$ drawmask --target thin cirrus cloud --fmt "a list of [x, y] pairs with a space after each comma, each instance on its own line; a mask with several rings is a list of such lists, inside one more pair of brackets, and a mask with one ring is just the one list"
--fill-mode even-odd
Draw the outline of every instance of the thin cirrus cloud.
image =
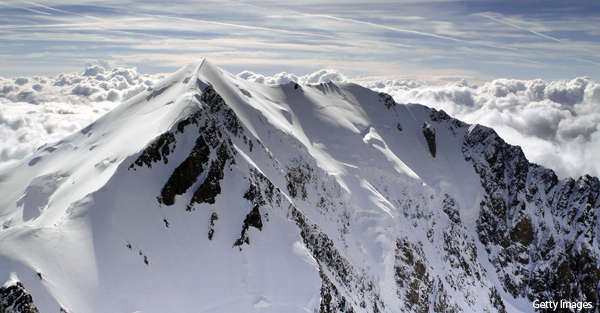
[[543, 34], [534, 30], [530, 29], [511, 23], [508, 22], [495, 17], [485, 14], [479, 14], [484, 17], [510, 26], [530, 32], [534, 34], [545, 38], [551, 40], [561, 43], [563, 43], [563, 41], [559, 39], [546, 35]]
[[[321, 80], [353, 80], [390, 93], [400, 102], [419, 102], [445, 111], [468, 122], [492, 126], [511, 143], [522, 145], [527, 156], [534, 161], [554, 168], [563, 176], [576, 176], [586, 173], [598, 174], [599, 165], [593, 158], [600, 150], [598, 129], [600, 94], [596, 81], [600, 81], [600, 6], [592, 2], [545, 1], [542, 5], [525, 1], [353, 1], [324, 1], [303, 0], [287, 2], [265, 0], [241, 1], [175, 1], [166, 6], [162, 2], [108, 1], [99, 2], [28, 0], [0, 0], [0, 88], [0, 138], [6, 138], [0, 145], [0, 161], [14, 160], [26, 155], [45, 142], [56, 139], [84, 125], [152, 82], [152, 77], [139, 73], [171, 73], [184, 64], [200, 57], [207, 57], [216, 64], [247, 79], [268, 83], [298, 82], [317, 83]], [[136, 74], [109, 70], [95, 75], [71, 74], [57, 75], [63, 72], [81, 71], [83, 63], [103, 59], [103, 68], [126, 68]], [[286, 73], [312, 73], [321, 68], [335, 68], [340, 72], [328, 71], [303, 76]], [[481, 87], [467, 84], [453, 84], [463, 78]], [[71, 84], [53, 84], [58, 79], [67, 79]]]
[[[248, 69], [272, 75], [281, 71], [310, 72], [323, 67], [337, 67], [354, 76], [393, 76], [404, 75], [410, 78], [463, 74], [473, 81], [487, 81], [500, 77], [527, 79], [541, 78], [550, 80], [587, 76], [600, 80], [589, 67], [600, 63], [598, 34], [592, 31], [600, 26], [598, 18], [589, 12], [598, 11], [598, 7], [592, 4], [567, 7], [556, 1], [548, 1], [543, 8], [516, 2], [512, 6], [496, 0], [484, 2], [442, 1], [425, 2], [417, 1], [335, 1], [326, 3], [315, 1], [278, 2], [265, 0], [245, 1], [175, 1], [166, 6], [158, 2], [106, 1], [100, 3], [65, 1], [24, 1], [2, 0], [3, 9], [0, 13], [0, 40], [9, 43], [0, 47], [1, 77], [42, 74], [47, 75], [79, 69], [84, 62], [103, 58], [121, 66], [134, 67], [145, 73], [170, 72], [191, 59], [177, 56], [182, 55], [200, 57], [209, 53], [220, 60], [219, 64], [233, 73]], [[34, 51], [45, 53], [45, 57], [22, 57]], [[242, 52], [253, 57], [233, 58], [231, 52]], [[238, 41], [219, 46], [219, 39]], [[173, 39], [186, 43], [182, 45], [168, 45]], [[273, 55], [285, 56], [269, 65]], [[214, 39], [213, 45], [201, 44]], [[170, 59], [157, 56], [173, 55]], [[286, 66], [285, 59], [292, 65]]]

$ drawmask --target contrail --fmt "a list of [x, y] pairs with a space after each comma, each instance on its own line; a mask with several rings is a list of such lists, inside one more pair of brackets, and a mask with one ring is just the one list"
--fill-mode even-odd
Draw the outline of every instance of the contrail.
[[[127, 12], [132, 14], [151, 17], [155, 17], [175, 19], [187, 21], [191, 21], [211, 24], [225, 26], [241, 28], [259, 30], [263, 30], [286, 33], [291, 34], [297, 34], [327, 38], [332, 39], [340, 39], [333, 36], [311, 33], [295, 31], [279, 29], [256, 26], [250, 26], [246, 25], [229, 23], [206, 20], [187, 18], [178, 17], [161, 15], [156, 15], [133, 12]], [[108, 22], [107, 20], [100, 18], [62, 10], [42, 5], [29, 1], [24, 1], [24, 2], [50, 10], [68, 14], [73, 14], [88, 18], [99, 20], [103, 21]]]
[[330, 15], [318, 14], [311, 14], [298, 12], [288, 11], [293, 14], [303, 16], [324, 18], [353, 23], [365, 25], [373, 27], [380, 28], [397, 32], [404, 33], [412, 34], [436, 38], [446, 40], [475, 45], [485, 46], [500, 49], [504, 49], [509, 50], [518, 51], [520, 50], [515, 48], [509, 47], [501, 46], [488, 43], [477, 41], [472, 41], [460, 39], [452, 37], [444, 36], [431, 33], [413, 30], [392, 27], [365, 21], [339, 17]]
[[3, 2], [0, 2], [2, 4], [6, 6], [29, 11], [34, 12], [39, 14], [52, 16], [53, 15], [49, 13], [36, 10], [25, 7], [18, 7], [9, 5]]
[[84, 15], [79, 13], [67, 11], [62, 10], [46, 6], [28, 1], [23, 1], [23, 2], [43, 8], [50, 10], [67, 14], [71, 14], [92, 19], [94, 19], [106, 22], [107, 20], [100, 18], [92, 16]]
[[256, 30], [262, 30], [276, 32], [291, 34], [310, 36], [317, 37], [321, 37], [331, 39], [341, 39], [335, 36], [304, 32], [265, 27], [257, 26], [251, 26], [247, 25], [230, 23], [207, 20], [187, 18], [174, 16], [162, 15], [151, 14], [132, 12], [127, 12], [129, 13], [137, 15], [157, 18], [172, 19], [187, 21], [203, 23], [224, 26]]
[[107, 32], [121, 33], [126, 34], [131, 34], [139, 36], [143, 36], [148, 37], [166, 39], [170, 39], [170, 37], [166, 36], [157, 35], [151, 34], [141, 33], [130, 31], [126, 31], [120, 30], [110, 29], [99, 27], [91, 28], [91, 29], [95, 29]]
[[593, 64], [599, 66], [600, 66], [600, 63], [589, 60], [584, 59], [572, 58], [568, 58], [566, 59], [574, 60], [579, 62], [583, 62]]
[[97, 27], [98, 23], [92, 22], [88, 22], [90, 23], [85, 23], [63, 24], [45, 24], [23, 25], [2, 25], [1, 24], [0, 29], [27, 29], [48, 28], [62, 28], [85, 27], [89, 27], [93, 26]]
[[[326, 18], [341, 21], [355, 23], [389, 30], [399, 32], [431, 37], [440, 39], [447, 40], [469, 44], [485, 46], [500, 49], [519, 51], [519, 49], [510, 47], [496, 45], [489, 43], [477, 41], [472, 41], [466, 40], [419, 31], [397, 28], [374, 23], [358, 20], [322, 14], [312, 14], [289, 10], [283, 9], [279, 10], [290, 14], [302, 16]], [[266, 8], [259, 6], [246, 3], [242, 3], [235, 1], [223, 1], [238, 5], [251, 7], [263, 10]]]
[[546, 35], [543, 34], [530, 29], [525, 28], [511, 23], [498, 19], [488, 15], [483, 14], [479, 14], [482, 16], [495, 21], [514, 27], [520, 29], [530, 32], [537, 35], [560, 43], [564, 43], [562, 40]]
[[[546, 35], [520, 26], [516, 25], [488, 15], [484, 14], [478, 14], [489, 19], [520, 29], [527, 31], [547, 39], [563, 44], [568, 44], [568, 42], [566, 42], [557, 38]], [[581, 62], [585, 62], [596, 65], [600, 65], [599, 63], [590, 60], [582, 59], [578, 59], [568, 58], [571, 59], [576, 60]], [[587, 52], [594, 55], [597, 55], [597, 51], [594, 51], [584, 48], [579, 49], [579, 50]]]
[[[264, 30], [268, 31], [309, 36], [326, 38], [331, 39], [339, 39], [338, 37], [313, 33], [304, 32], [280, 29], [256, 26], [253, 26], [238, 24], [197, 19], [179, 17], [162, 15], [156, 15], [133, 12], [127, 12], [135, 15], [142, 16], [173, 19], [196, 22], [232, 27], [259, 30]], [[108, 20], [96, 17], [68, 11], [58, 9], [36, 3], [29, 1], [23, 1], [23, 2], [49, 10], [67, 14], [71, 14], [104, 22], [109, 22]], [[23, 8], [23, 9], [43, 14], [50, 15], [52, 14], [27, 8]], [[123, 33], [131, 33], [133, 32], [117, 31]], [[163, 38], [162, 36], [152, 36], [154, 37]], [[110, 31], [107, 29], [99, 28], [108, 31]], [[109, 30], [114, 32], [118, 32], [114, 30]], [[148, 34], [139, 34], [143, 36]]]
[[[23, 1], [23, 2], [43, 8], [54, 11], [66, 14], [70, 14], [79, 16], [103, 22], [112, 22], [105, 19], [87, 15], [69, 11], [62, 10], [43, 5], [39, 4], [29, 1]], [[97, 26], [91, 29], [97, 30], [116, 33], [131, 34], [142, 36], [157, 38], [168, 38], [170, 37], [157, 35], [141, 33], [129, 31], [118, 30], [107, 28], [101, 27], [96, 24], [91, 24]], [[118, 25], [120, 24], [114, 21], [113, 25]]]

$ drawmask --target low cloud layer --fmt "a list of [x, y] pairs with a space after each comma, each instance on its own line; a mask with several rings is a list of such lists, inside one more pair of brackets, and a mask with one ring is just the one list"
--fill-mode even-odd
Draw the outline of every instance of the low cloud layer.
[[[398, 103], [418, 103], [444, 111], [452, 116], [471, 124], [480, 124], [494, 128], [501, 137], [511, 144], [521, 146], [529, 160], [555, 170], [559, 177], [577, 177], [587, 174], [600, 176], [600, 135], [600, 85], [585, 76], [568, 81], [558, 81], [499, 79], [488, 82], [480, 86], [472, 85], [465, 79], [440, 87], [434, 87], [412, 80], [377, 80], [369, 81], [361, 80], [360, 84], [377, 91], [389, 93]], [[279, 84], [291, 81], [302, 83], [320, 83], [330, 81], [352, 81], [335, 70], [322, 70], [312, 74], [299, 77], [292, 74], [282, 73], [269, 77], [245, 71], [238, 76], [246, 79], [268, 84]]]
[[290, 82], [294, 82], [300, 84], [316, 84], [327, 83], [333, 81], [348, 81], [348, 78], [341, 74], [339, 71], [331, 69], [322, 69], [313, 73], [302, 76], [298, 76], [294, 74], [290, 74], [283, 72], [277, 74], [271, 77], [266, 77], [260, 74], [257, 74], [250, 71], [244, 71], [237, 76], [249, 81], [252, 81], [271, 85], [280, 84], [285, 84]]
[[135, 68], [120, 68], [106, 69], [99, 65], [91, 65], [81, 73], [61, 74], [55, 77], [38, 77], [0, 78], [0, 97], [13, 103], [22, 102], [37, 104], [48, 102], [57, 102], [78, 104], [108, 101], [117, 102], [126, 100], [148, 87], [155, 81], [156, 77], [138, 74]]
[[529, 160], [555, 170], [561, 178], [569, 176], [576, 177], [586, 174], [600, 176], [600, 160], [597, 156], [600, 152], [600, 84], [584, 77], [566, 81], [520, 80], [498, 79], [478, 87], [470, 85], [464, 80], [448, 86], [435, 88], [424, 86], [415, 87], [399, 86], [387, 86], [375, 89], [391, 94], [398, 103], [420, 103], [430, 107], [443, 110], [452, 116], [472, 124], [476, 123], [492, 127], [509, 143], [521, 146]]
[[[476, 123], [492, 127], [509, 143], [521, 146], [529, 160], [555, 170], [561, 178], [569, 176], [576, 177], [586, 174], [600, 176], [600, 141], [600, 85], [586, 77], [565, 81], [497, 79], [479, 86], [472, 85], [464, 79], [442, 87], [434, 87], [411, 80], [361, 80], [361, 84], [376, 91], [390, 93], [398, 103], [420, 103], [430, 107], [443, 110], [455, 117], [472, 124]], [[117, 68], [107, 69], [99, 65], [91, 65], [80, 73], [62, 74], [52, 78], [38, 77], [0, 78], [0, 163], [25, 157], [45, 143], [56, 141], [82, 128], [123, 101], [145, 89], [160, 77], [139, 74], [135, 69]], [[336, 70], [321, 70], [311, 74], [300, 76], [283, 72], [270, 77], [246, 71], [237, 75], [247, 80], [268, 84], [284, 84], [292, 81], [301, 84], [318, 84], [333, 81], [353, 81]]]
[[56, 141], [84, 127], [123, 101], [128, 99], [150, 86], [158, 77], [140, 74], [134, 69], [115, 68], [108, 70], [98, 65], [92, 65], [80, 73], [62, 74], [55, 77], [38, 77], [0, 78], [0, 162], [4, 162], [22, 158], [30, 154], [43, 144]]

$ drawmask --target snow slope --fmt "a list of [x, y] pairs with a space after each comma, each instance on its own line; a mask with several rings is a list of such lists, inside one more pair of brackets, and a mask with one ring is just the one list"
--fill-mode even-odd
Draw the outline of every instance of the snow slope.
[[[468, 140], [474, 136], [497, 136], [452, 119], [445, 114], [416, 104], [399, 105], [389, 97], [350, 83], [307, 85], [289, 84], [270, 86], [247, 81], [230, 74], [202, 59], [190, 64], [122, 104], [87, 127], [52, 145], [43, 146], [33, 156], [0, 169], [0, 278], [15, 282], [16, 275], [40, 312], [154, 312], [444, 312], [529, 312], [533, 294], [523, 285], [515, 292], [502, 275], [523, 268], [510, 262], [496, 262], [505, 247], [501, 241], [487, 240], [481, 214], [500, 187], [486, 185], [487, 153], [510, 148], [501, 144], [481, 147]], [[590, 256], [598, 258], [598, 236], [593, 235]], [[520, 217], [504, 227], [524, 231]], [[597, 217], [597, 194], [590, 213]], [[586, 228], [597, 229], [597, 218]], [[538, 209], [548, 213], [544, 203]]]

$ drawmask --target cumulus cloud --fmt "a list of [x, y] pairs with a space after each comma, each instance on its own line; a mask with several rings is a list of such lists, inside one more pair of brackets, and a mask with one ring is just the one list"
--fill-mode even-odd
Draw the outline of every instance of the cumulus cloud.
[[600, 85], [585, 76], [568, 81], [558, 81], [499, 79], [488, 82], [479, 87], [471, 85], [464, 81], [442, 87], [415, 86], [411, 87], [390, 85], [373, 89], [391, 94], [398, 103], [421, 103], [430, 107], [443, 110], [455, 117], [469, 123], [476, 123], [492, 127], [509, 143], [521, 146], [529, 160], [555, 170], [560, 177], [576, 177], [586, 174], [600, 176], [600, 160], [596, 157], [600, 151]]
[[55, 77], [21, 77], [12, 79], [0, 78], [0, 99], [12, 102], [24, 102], [35, 104], [50, 102], [55, 102], [79, 104], [83, 103], [90, 104], [94, 102], [113, 101], [124, 101], [138, 93], [152, 84], [159, 78], [149, 75], [143, 75], [138, 73], [135, 68], [118, 68], [106, 69], [99, 65], [91, 65], [81, 73], [63, 73]]
[[102, 102], [92, 106], [84, 104], [73, 104], [50, 102], [37, 105], [25, 102], [10, 103], [0, 100], [0, 142], [0, 162], [8, 161], [22, 158], [30, 154], [43, 144], [59, 140], [68, 135], [84, 127], [112, 108], [116, 104], [109, 102]]
[[248, 71], [244, 71], [237, 75], [239, 77], [246, 80], [270, 85], [283, 84], [291, 82], [302, 84], [316, 84], [327, 83], [333, 81], [349, 81], [349, 79], [337, 70], [329, 69], [322, 69], [313, 73], [302, 76], [298, 76], [293, 74], [289, 74], [284, 72], [279, 73], [273, 76], [266, 76]]
[[[571, 80], [559, 81], [497, 79], [479, 86], [473, 85], [463, 79], [442, 87], [434, 87], [412, 80], [360, 80], [362, 85], [377, 91], [389, 93], [398, 103], [419, 103], [445, 111], [452, 116], [472, 124], [476, 123], [492, 127], [509, 143], [521, 146], [529, 160], [555, 170], [560, 177], [576, 177], [586, 174], [600, 176], [600, 119], [600, 85], [585, 76]], [[69, 134], [80, 129], [120, 103], [144, 90], [160, 77], [139, 74], [135, 69], [119, 68], [110, 68], [105, 64], [91, 64], [81, 73], [61, 74], [55, 77], [35, 77], [0, 78], [0, 162], [19, 159], [31, 153], [45, 143], [56, 141]], [[266, 84], [285, 84], [291, 82], [302, 84], [318, 84], [333, 81], [353, 81], [336, 70], [325, 69], [302, 76], [282, 72], [272, 76], [266, 76], [248, 71], [237, 74], [244, 79]]]
[[389, 87], [389, 88], [409, 90], [415, 88], [419, 87], [423, 84], [413, 80], [401, 80], [397, 79], [395, 80], [383, 80], [369, 81], [362, 83], [365, 87], [373, 89], [380, 89]]
[[0, 78], [0, 163], [22, 158], [30, 154], [43, 144], [56, 141], [84, 127], [123, 101], [132, 97], [144, 90], [160, 77], [139, 74], [135, 69], [129, 69], [119, 68], [107, 69], [99, 65], [91, 65], [80, 73], [61, 74], [55, 77], [34, 77]]

